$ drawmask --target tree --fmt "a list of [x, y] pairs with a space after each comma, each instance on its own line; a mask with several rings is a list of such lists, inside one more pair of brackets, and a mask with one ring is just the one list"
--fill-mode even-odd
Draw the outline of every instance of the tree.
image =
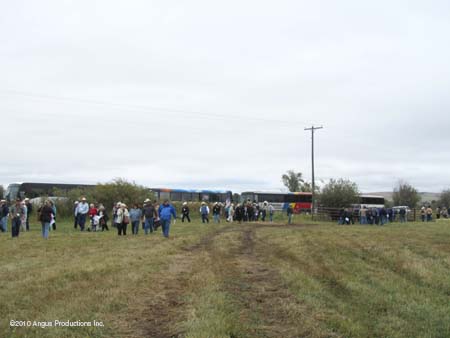
[[392, 198], [393, 198], [394, 205], [399, 206], [407, 206], [411, 208], [415, 208], [420, 200], [419, 192], [412, 186], [408, 183], [404, 181], [399, 181], [397, 187], [394, 187], [393, 194]]
[[358, 203], [359, 199], [359, 190], [357, 184], [353, 182], [341, 178], [337, 180], [331, 179], [323, 188], [319, 196], [319, 201], [322, 206], [333, 208], [349, 207], [353, 204]]
[[304, 182], [302, 178], [302, 173], [298, 172], [297, 174], [294, 170], [288, 170], [287, 173], [282, 175], [282, 180], [283, 184], [287, 187], [290, 192], [297, 192], [301, 191], [301, 188]]
[[438, 204], [440, 207], [444, 207], [446, 208], [450, 207], [450, 189], [446, 189], [441, 192], [440, 199], [439, 198]]
[[0, 199], [3, 199], [4, 195], [4, 189], [3, 185], [0, 185]]
[[67, 217], [73, 215], [73, 207], [75, 201], [80, 201], [80, 198], [85, 197], [89, 203], [102, 204], [106, 207], [106, 210], [110, 211], [114, 204], [120, 201], [128, 205], [129, 207], [136, 203], [142, 204], [145, 199], [149, 198], [153, 199], [154, 196], [150, 190], [133, 182], [132, 183], [120, 178], [108, 183], [98, 184], [94, 187], [81, 189], [73, 189], [67, 192], [65, 191], [56, 191], [54, 195], [67, 198], [57, 201], [58, 214], [64, 217]]
[[147, 198], [153, 199], [153, 195], [149, 189], [139, 185], [132, 183], [120, 178], [118, 178], [109, 183], [101, 184], [97, 184], [92, 194], [93, 202], [102, 203], [109, 210], [114, 204], [120, 201], [130, 206], [135, 203], [142, 203]]

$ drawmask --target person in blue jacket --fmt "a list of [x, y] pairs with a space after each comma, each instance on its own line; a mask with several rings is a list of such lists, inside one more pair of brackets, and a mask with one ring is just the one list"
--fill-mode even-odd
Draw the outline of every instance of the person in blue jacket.
[[169, 237], [170, 226], [171, 222], [171, 217], [173, 216], [176, 220], [176, 212], [174, 207], [170, 204], [168, 200], [165, 200], [163, 204], [159, 206], [159, 215], [161, 223], [163, 235], [167, 238]]

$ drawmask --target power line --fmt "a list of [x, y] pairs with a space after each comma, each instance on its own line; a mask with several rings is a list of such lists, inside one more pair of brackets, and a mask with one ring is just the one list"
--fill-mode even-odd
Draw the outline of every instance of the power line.
[[8, 89], [0, 89], [0, 93], [6, 93], [4, 94], [14, 95], [36, 99], [50, 100], [75, 103], [80, 104], [86, 104], [108, 106], [129, 109], [127, 110], [133, 109], [138, 112], [145, 113], [163, 113], [167, 114], [181, 113], [196, 116], [203, 119], [242, 120], [258, 122], [271, 124], [275, 123], [288, 125], [305, 126], [305, 124], [297, 121], [290, 120], [270, 119], [255, 117], [248, 117], [248, 115], [257, 115], [254, 113], [235, 112], [230, 114], [223, 114], [207, 112], [193, 111], [145, 105], [127, 104], [122, 103], [110, 102], [88, 99], [72, 97], [66, 97], [43, 94], [38, 94]]

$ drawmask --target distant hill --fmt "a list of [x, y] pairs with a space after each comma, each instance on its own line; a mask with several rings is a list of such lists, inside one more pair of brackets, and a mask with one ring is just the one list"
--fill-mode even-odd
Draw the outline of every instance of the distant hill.
[[[440, 193], [426, 192], [419, 192], [420, 198], [421, 198], [421, 202], [430, 202], [434, 200], [438, 200], [440, 197]], [[377, 195], [382, 196], [387, 200], [392, 201], [392, 198], [393, 192], [373, 192], [369, 193], [365, 193], [365, 194], [372, 195]]]

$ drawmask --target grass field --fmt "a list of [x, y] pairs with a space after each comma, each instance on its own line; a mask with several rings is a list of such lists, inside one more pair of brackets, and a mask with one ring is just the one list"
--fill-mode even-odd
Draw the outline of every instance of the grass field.
[[[359, 226], [339, 226], [298, 219], [299, 224], [288, 226], [284, 224], [227, 224], [175, 223], [168, 241], [157, 234], [120, 237], [113, 231], [101, 233], [80, 233], [73, 230], [68, 222], [59, 223], [57, 232], [51, 232], [49, 241], [41, 240], [38, 224], [14, 241], [9, 234], [0, 234], [0, 337], [450, 337], [450, 222], [396, 224], [383, 227]], [[10, 327], [10, 320], [48, 322], [65, 321], [102, 322], [101, 327]]]

